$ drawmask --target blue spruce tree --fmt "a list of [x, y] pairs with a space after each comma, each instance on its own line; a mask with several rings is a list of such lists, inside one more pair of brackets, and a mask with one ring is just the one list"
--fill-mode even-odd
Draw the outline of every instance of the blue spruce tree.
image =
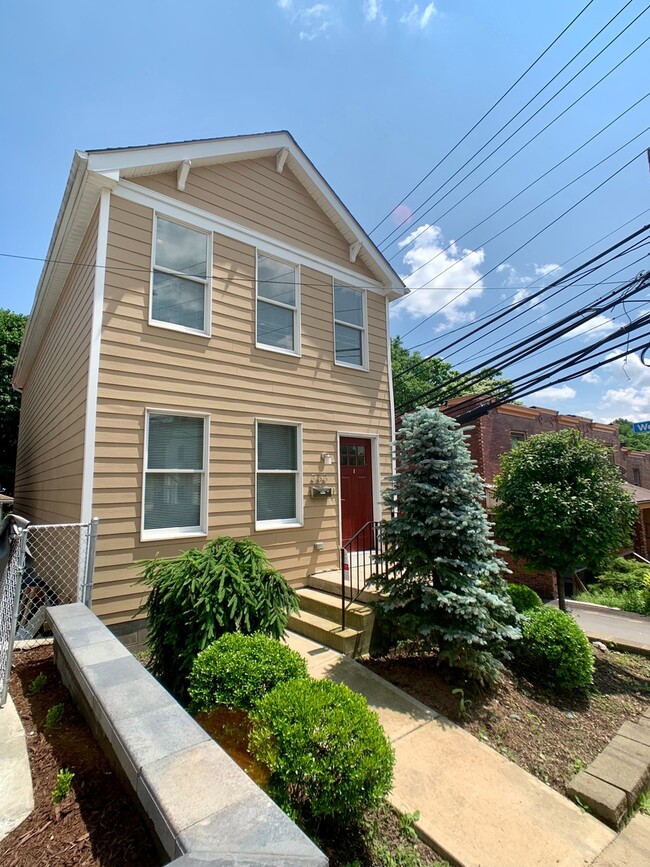
[[463, 432], [455, 421], [435, 409], [422, 408], [405, 416], [396, 441], [397, 475], [390, 478], [390, 487], [384, 494], [386, 504], [396, 510], [396, 517], [384, 525], [384, 535], [387, 545], [388, 572], [377, 583], [384, 596], [378, 605], [388, 619], [397, 626], [399, 634], [415, 640], [425, 649], [438, 649], [438, 659], [470, 679], [484, 683], [495, 681], [501, 666], [500, 660], [508, 657], [507, 641], [519, 638], [518, 617], [510, 601], [503, 576], [506, 566], [499, 556], [481, 500], [484, 481], [475, 473]]

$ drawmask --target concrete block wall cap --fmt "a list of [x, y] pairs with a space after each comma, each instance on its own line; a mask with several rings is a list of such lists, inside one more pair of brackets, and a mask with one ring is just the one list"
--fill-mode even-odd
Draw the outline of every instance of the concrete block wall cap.
[[648, 779], [648, 763], [627, 751], [627, 744], [631, 747], [640, 746], [631, 741], [621, 738], [625, 746], [621, 749], [613, 740], [605, 749], [588, 767], [588, 773], [625, 791], [627, 795], [629, 808], [633, 807], [644, 788]]
[[[153, 821], [156, 832], [164, 836], [168, 827], [175, 839], [191, 826], [227, 807], [249, 801], [259, 789], [216, 743], [211, 740], [185, 749], [143, 767], [137, 785], [137, 795], [146, 813]], [[162, 840], [170, 856], [180, 855], [182, 850], [173, 845], [169, 850]]]
[[88, 666], [83, 671], [83, 675], [96, 698], [97, 705], [114, 724], [119, 720], [147, 712], [177, 705], [175, 700], [143, 667], [135, 658], [130, 656]]
[[579, 772], [570, 782], [567, 786], [567, 796], [572, 797], [577, 797], [589, 807], [590, 807], [597, 816], [618, 827], [627, 814], [628, 806], [627, 793], [621, 789], [590, 774], [588, 770]]
[[645, 725], [628, 722], [624, 722], [617, 734], [621, 736], [644, 745], [650, 748], [650, 725]]
[[197, 852], [184, 855], [171, 862], [170, 867], [328, 867], [328, 860], [322, 853], [313, 858], [302, 856], [296, 858], [289, 856], [266, 856], [255, 853], [227, 853]]
[[180, 851], [185, 852], [223, 850], [233, 852], [255, 853], [259, 856], [270, 857], [290, 857], [304, 860], [321, 857], [321, 853], [306, 835], [259, 789], [244, 802], [230, 805], [185, 830], [176, 841]]
[[92, 612], [87, 607], [80, 603], [70, 603], [65, 605], [51, 606], [47, 606], [47, 614], [49, 621], [57, 624], [61, 624], [75, 617], [82, 615], [89, 615], [93, 618]]
[[128, 649], [110, 635], [106, 640], [90, 645], [70, 649], [69, 653], [81, 670], [89, 666], [130, 656]]

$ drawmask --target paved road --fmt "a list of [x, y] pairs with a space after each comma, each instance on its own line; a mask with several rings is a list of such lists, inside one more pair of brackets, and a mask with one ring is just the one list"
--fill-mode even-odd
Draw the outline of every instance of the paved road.
[[604, 642], [613, 642], [621, 646], [650, 655], [650, 617], [646, 617], [636, 614], [603, 607], [595, 605], [567, 600], [567, 609], [590, 638], [600, 640]]

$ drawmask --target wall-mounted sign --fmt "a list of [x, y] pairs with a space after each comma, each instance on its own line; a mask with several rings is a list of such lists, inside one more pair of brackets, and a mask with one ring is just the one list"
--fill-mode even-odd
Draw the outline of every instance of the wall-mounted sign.
[[650, 421], [644, 421], [642, 422], [637, 422], [633, 423], [633, 433], [650, 433]]

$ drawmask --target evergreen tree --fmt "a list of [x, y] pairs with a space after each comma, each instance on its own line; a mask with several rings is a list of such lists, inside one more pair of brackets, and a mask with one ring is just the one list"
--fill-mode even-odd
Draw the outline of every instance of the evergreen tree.
[[21, 394], [13, 388], [11, 381], [15, 362], [23, 336], [27, 320], [27, 316], [13, 312], [7, 309], [0, 308], [0, 489], [4, 487], [8, 493], [13, 493]]
[[392, 477], [390, 487], [385, 494], [386, 503], [397, 509], [396, 517], [384, 525], [383, 531], [387, 546], [388, 573], [376, 582], [385, 595], [378, 605], [388, 619], [396, 624], [401, 634], [421, 642], [424, 648], [438, 648], [438, 659], [461, 671], [469, 678], [483, 682], [494, 681], [500, 668], [499, 658], [507, 658], [506, 641], [519, 637], [518, 618], [509, 598], [502, 575], [506, 568], [498, 553], [499, 549], [492, 537], [486, 513], [480, 502], [484, 483], [475, 472], [463, 432], [455, 420], [434, 409], [423, 408], [405, 416], [396, 443], [398, 474]]

